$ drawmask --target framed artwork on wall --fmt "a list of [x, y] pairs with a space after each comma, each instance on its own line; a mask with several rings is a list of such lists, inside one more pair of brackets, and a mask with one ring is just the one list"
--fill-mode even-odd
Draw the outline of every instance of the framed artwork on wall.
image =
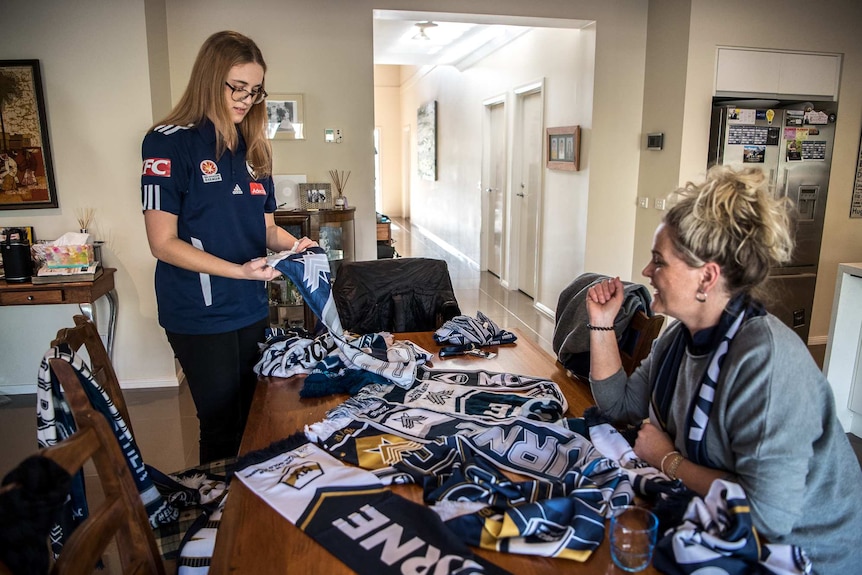
[[547, 128], [547, 159], [546, 166], [550, 169], [575, 171], [579, 171], [580, 153], [580, 126], [566, 126], [562, 127]]
[[435, 181], [437, 177], [436, 151], [437, 111], [437, 101], [431, 101], [419, 107], [417, 114], [417, 168], [419, 177], [424, 180]]
[[0, 209], [58, 208], [51, 152], [48, 134], [39, 60], [0, 60]]
[[331, 184], [327, 183], [301, 183], [299, 186], [300, 203], [303, 210], [327, 209], [331, 209], [333, 205], [333, 200], [331, 190]]
[[268, 123], [267, 128], [267, 135], [268, 139], [285, 140], [304, 140], [304, 115], [303, 96], [299, 94], [269, 94], [266, 101]]

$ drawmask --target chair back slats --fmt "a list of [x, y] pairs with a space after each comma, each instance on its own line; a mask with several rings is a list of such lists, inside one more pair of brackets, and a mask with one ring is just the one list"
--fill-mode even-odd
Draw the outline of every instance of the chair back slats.
[[97, 328], [89, 319], [82, 315], [74, 315], [75, 327], [60, 329], [51, 343], [52, 347], [66, 342], [76, 354], [83, 346], [89, 357], [88, 363], [95, 379], [105, 391], [123, 418], [130, 432], [134, 437], [134, 432], [124, 397], [117, 376]]
[[[142, 573], [163, 575], [165, 571], [146, 512], [135, 484], [110, 425], [104, 416], [86, 405], [75, 405], [73, 412], [78, 429], [76, 433], [53, 446], [41, 450], [40, 455], [51, 458], [73, 476], [92, 458], [104, 495], [104, 500], [71, 535], [63, 547], [51, 571], [55, 575], [92, 574], [95, 564], [115, 537], [123, 573]], [[49, 364], [66, 391], [81, 388], [74, 368], [65, 360], [51, 358]], [[82, 399], [73, 392], [69, 403]]]
[[656, 314], [651, 317], [647, 316], [644, 312], [639, 310], [633, 316], [627, 329], [636, 334], [635, 342], [632, 350], [630, 354], [622, 350], [620, 352], [621, 360], [624, 371], [630, 376], [634, 371], [649, 354], [651, 350], [652, 344], [660, 332], [665, 319], [663, 315]]

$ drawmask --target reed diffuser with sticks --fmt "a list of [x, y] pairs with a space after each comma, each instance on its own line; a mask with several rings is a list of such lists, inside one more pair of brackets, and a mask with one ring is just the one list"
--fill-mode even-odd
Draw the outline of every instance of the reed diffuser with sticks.
[[344, 195], [344, 191], [351, 173], [350, 171], [345, 172], [336, 170], [330, 170], [329, 173], [336, 191], [335, 206], [338, 209], [342, 209], [347, 207], [347, 199]]
[[92, 225], [95, 213], [95, 208], [80, 208], [76, 210], [76, 217], [79, 225], [80, 233], [88, 233], [91, 225]]

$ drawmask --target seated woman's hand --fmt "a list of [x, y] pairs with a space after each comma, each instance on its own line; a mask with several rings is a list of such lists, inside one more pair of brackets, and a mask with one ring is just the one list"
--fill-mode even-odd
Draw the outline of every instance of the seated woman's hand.
[[635, 454], [640, 458], [646, 461], [654, 467], [659, 468], [662, 458], [669, 453], [676, 450], [669, 436], [658, 427], [648, 422], [644, 422], [638, 434], [634, 447]]
[[588, 315], [591, 325], [602, 326], [613, 326], [616, 317], [624, 301], [624, 287], [620, 279], [617, 277], [597, 282], [588, 289], [586, 301]]

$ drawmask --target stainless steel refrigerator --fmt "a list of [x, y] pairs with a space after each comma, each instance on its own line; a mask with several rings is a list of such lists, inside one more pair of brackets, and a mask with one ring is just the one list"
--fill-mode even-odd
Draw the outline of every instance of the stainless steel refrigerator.
[[723, 164], [739, 167], [759, 167], [768, 175], [774, 194], [790, 197], [796, 207], [795, 230], [796, 247], [791, 262], [771, 270], [762, 299], [769, 310], [787, 324], [807, 343], [814, 295], [827, 197], [834, 136], [836, 102], [796, 103], [773, 101], [716, 102], [713, 108], [708, 165]]

